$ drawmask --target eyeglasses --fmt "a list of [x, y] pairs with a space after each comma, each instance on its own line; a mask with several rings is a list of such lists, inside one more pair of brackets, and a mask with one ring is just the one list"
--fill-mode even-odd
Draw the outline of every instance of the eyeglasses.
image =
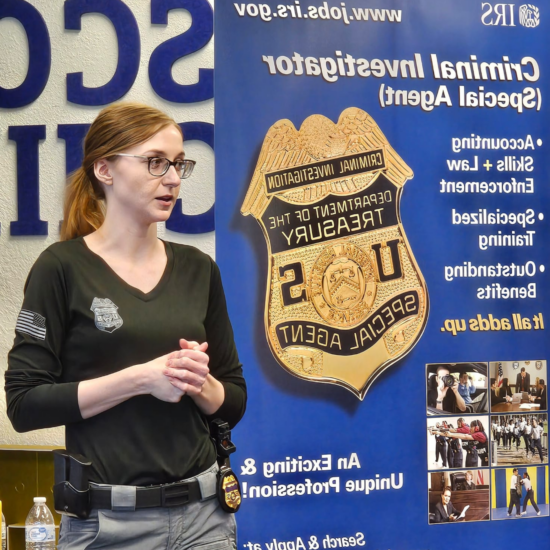
[[178, 159], [174, 161], [170, 161], [169, 159], [161, 157], [149, 157], [141, 155], [136, 155], [119, 153], [112, 156], [122, 156], [127, 157], [140, 158], [148, 160], [148, 169], [150, 174], [156, 177], [162, 176], [166, 174], [171, 166], [174, 166], [181, 179], [187, 179], [192, 173], [196, 162], [189, 159]]

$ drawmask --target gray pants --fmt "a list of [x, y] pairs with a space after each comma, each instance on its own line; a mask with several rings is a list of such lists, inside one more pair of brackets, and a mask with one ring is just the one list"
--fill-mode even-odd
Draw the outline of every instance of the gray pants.
[[168, 550], [173, 549], [187, 550], [200, 546], [200, 550], [236, 550], [236, 527], [234, 514], [228, 514], [220, 508], [218, 500], [214, 497], [208, 500], [170, 508], [153, 508], [130, 511], [93, 510], [88, 520], [82, 520], [63, 516], [58, 546], [58, 550], [77, 550], [105, 548], [116, 549]]

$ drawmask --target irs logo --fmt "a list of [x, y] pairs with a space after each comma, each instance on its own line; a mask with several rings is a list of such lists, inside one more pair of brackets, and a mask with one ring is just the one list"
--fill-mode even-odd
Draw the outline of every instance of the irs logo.
[[515, 4], [498, 3], [493, 5], [487, 2], [481, 4], [482, 12], [481, 23], [486, 26], [515, 26], [514, 15]]
[[109, 298], [100, 298], [94, 297], [90, 310], [94, 312], [95, 318], [95, 326], [100, 330], [106, 332], [111, 333], [121, 327], [124, 322], [118, 313], [118, 307]]
[[533, 28], [539, 25], [540, 21], [540, 14], [538, 8], [532, 4], [527, 4], [519, 7], [519, 16], [520, 24], [526, 27]]
[[270, 128], [265, 138], [241, 212], [256, 218], [266, 238], [269, 264], [264, 320], [267, 337], [272, 353], [284, 369], [301, 378], [343, 386], [362, 399], [377, 376], [412, 349], [423, 333], [428, 315], [428, 296], [425, 282], [412, 253], [401, 222], [399, 208], [403, 186], [414, 174], [390, 145], [375, 121], [365, 112], [357, 108], [348, 108], [341, 114], [337, 124], [321, 115], [313, 115], [306, 119], [298, 132], [290, 120], [280, 120]]

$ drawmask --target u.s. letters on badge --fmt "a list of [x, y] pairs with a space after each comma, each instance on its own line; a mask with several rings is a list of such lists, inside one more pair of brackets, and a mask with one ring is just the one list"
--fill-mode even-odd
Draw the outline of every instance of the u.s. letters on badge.
[[408, 242], [401, 222], [399, 209], [403, 186], [414, 174], [391, 146], [374, 120], [363, 110], [351, 107], [342, 112], [336, 124], [322, 115], [309, 116], [298, 131], [290, 120], [279, 120], [267, 132], [241, 212], [256, 217], [267, 240], [269, 266], [265, 307], [265, 325], [268, 342], [277, 361], [290, 373], [305, 379], [342, 385], [362, 400], [369, 387], [381, 372], [411, 350], [423, 333], [428, 313], [428, 295], [426, 285]]

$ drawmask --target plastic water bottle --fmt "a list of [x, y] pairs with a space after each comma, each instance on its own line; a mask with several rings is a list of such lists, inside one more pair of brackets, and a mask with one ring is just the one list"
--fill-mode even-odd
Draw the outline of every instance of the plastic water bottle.
[[49, 509], [46, 504], [46, 497], [34, 497], [34, 505], [29, 512], [26, 521], [26, 550], [55, 550], [55, 526], [53, 517]]

